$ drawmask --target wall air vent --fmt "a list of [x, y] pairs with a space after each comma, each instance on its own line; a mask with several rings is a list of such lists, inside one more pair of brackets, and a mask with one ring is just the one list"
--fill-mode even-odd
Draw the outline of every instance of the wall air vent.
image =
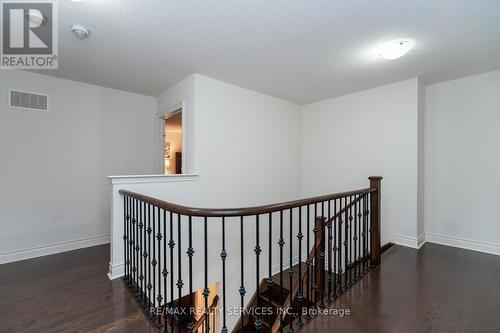
[[9, 90], [9, 106], [13, 108], [18, 108], [27, 110], [47, 112], [49, 111], [48, 99], [48, 95], [37, 94], [29, 92], [22, 91], [16, 90]]

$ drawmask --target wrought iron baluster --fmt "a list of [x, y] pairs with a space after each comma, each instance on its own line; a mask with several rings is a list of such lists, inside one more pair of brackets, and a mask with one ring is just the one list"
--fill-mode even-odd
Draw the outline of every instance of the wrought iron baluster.
[[[291, 294], [293, 287], [293, 276], [294, 272], [293, 265], [293, 210], [294, 209], [290, 208], [289, 219], [289, 243], [290, 241], [289, 250], [289, 260], [290, 262], [288, 272], [289, 276], [289, 280], [290, 292]], [[293, 319], [290, 323], [288, 331], [293, 333], [294, 329], [293, 324]]]
[[343, 258], [342, 254], [343, 244], [342, 240], [343, 230], [342, 225], [343, 227], [343, 212], [342, 214], [343, 206], [343, 200], [341, 199], [344, 199], [344, 205], [345, 203], [345, 198], [340, 198], [339, 200], [339, 204], [338, 235], [338, 241], [337, 245], [338, 249], [338, 263], [339, 267], [338, 276], [338, 288], [339, 294], [342, 293], [343, 289], [342, 282], [342, 276], [343, 272], [342, 259]]
[[338, 272], [337, 263], [337, 249], [338, 251], [337, 242], [337, 229], [338, 225], [336, 215], [337, 217], [337, 199], [334, 199], [333, 204], [334, 204], [333, 211], [334, 217], [332, 222], [333, 224], [333, 298], [336, 299], [337, 295], [337, 276]]
[[[369, 200], [367, 200], [366, 208], [367, 220], [367, 226], [369, 235], [367, 239], [368, 244], [367, 246], [368, 252], [368, 256], [371, 257], [372, 249], [371, 250], [372, 242], [372, 237], [373, 231], [371, 223], [371, 213], [369, 207], [370, 207], [370, 203], [372, 199], [372, 193], [370, 193], [369, 196]], [[369, 261], [368, 268], [371, 268], [371, 261]]]
[[[259, 257], [262, 251], [260, 245], [259, 234], [259, 215], [256, 215], [256, 245], [254, 251], [256, 255], [256, 306], [258, 310], [260, 307], [260, 292], [259, 283], [260, 285]], [[257, 332], [259, 332], [261, 328], [262, 324], [260, 317], [257, 316], [259, 315], [255, 315], [255, 320], [254, 325]]]
[[227, 256], [225, 238], [225, 217], [222, 217], [222, 249], [221, 253], [222, 265], [222, 274], [223, 296], [223, 307], [222, 311], [223, 317], [223, 325], [221, 331], [221, 333], [227, 333], [226, 318], [226, 276], [225, 278], [226, 272], [226, 260]]
[[331, 212], [331, 202], [329, 199], [328, 204], [328, 209], [327, 207], [328, 215], [327, 213], [328, 221], [327, 225], [328, 235], [327, 257], [328, 273], [328, 300], [331, 301], [332, 289], [332, 235], [332, 224], [331, 217], [332, 219]]
[[344, 216], [345, 220], [344, 233], [345, 231], [344, 250], [345, 250], [344, 257], [344, 264], [345, 268], [344, 277], [344, 290], [348, 290], [348, 283], [349, 261], [349, 250], [348, 246], [349, 234], [349, 219], [348, 210], [349, 212], [348, 200], [346, 196], [345, 201], [345, 212]]
[[[163, 271], [162, 269], [163, 282], [164, 300], [165, 302], [162, 313], [164, 320], [164, 330], [167, 331], [167, 320], [165, 311], [167, 306], [168, 299], [167, 282], [168, 273], [167, 264], [167, 241], [166, 243], [167, 235], [167, 212], [164, 208], [163, 211]], [[161, 304], [160, 302], [160, 306], [161, 308]]]
[[311, 293], [312, 297], [312, 301], [315, 305], [316, 307], [317, 299], [318, 283], [317, 279], [318, 275], [318, 266], [319, 259], [318, 261], [317, 234], [318, 230], [317, 229], [317, 220], [318, 216], [317, 207], [317, 203], [314, 203], [314, 218], [313, 222], [314, 224], [313, 228], [314, 250], [314, 263], [313, 268], [312, 291]]
[[209, 333], [209, 314], [208, 299], [210, 291], [208, 287], [208, 233], [207, 222], [208, 218], [204, 216], [204, 223], [203, 221], [204, 227], [204, 288], [203, 292], [205, 311], [205, 322], [203, 326], [203, 331]]
[[325, 214], [324, 207], [324, 200], [321, 203], [321, 216], [318, 224], [320, 228], [319, 232], [320, 238], [319, 237], [320, 245], [319, 260], [318, 271], [319, 269], [318, 275], [320, 287], [320, 307], [323, 308], [325, 307], [324, 300], [324, 293], [325, 285], [324, 281], [325, 273], [325, 251], [324, 247], [325, 243], [324, 241], [325, 235], [325, 231], [324, 218]]
[[281, 209], [280, 214], [280, 238], [278, 242], [278, 243], [280, 250], [280, 274], [280, 299], [282, 306], [282, 308], [280, 314], [280, 332], [283, 332], [283, 308], [284, 303], [283, 288], [283, 249], [285, 242], [283, 236], [283, 212]]
[[[147, 252], [145, 255], [145, 260], [147, 267], [147, 282], [148, 280], [147, 287], [147, 293], [148, 295], [147, 300], [147, 304], [145, 304], [149, 307], [151, 303], [151, 291], [152, 287], [151, 282], [151, 264], [150, 260], [151, 256], [151, 230], [152, 232], [151, 225], [151, 206], [149, 203], [147, 206], [147, 231], [146, 229], [147, 235]], [[153, 209], [153, 213], [154, 215], [154, 211]]]
[[[157, 263], [156, 258], [155, 244], [154, 240], [155, 234], [155, 222], [157, 217], [155, 211], [156, 211], [154, 206], [152, 206], [152, 214], [153, 212], [152, 221], [152, 228], [150, 227], [151, 232], [149, 232], [149, 237], [152, 242], [152, 254], [150, 262], [150, 264], [152, 272], [152, 276], [150, 285], [152, 286], [151, 291], [152, 289], [152, 298], [150, 298], [150, 305], [152, 302], [152, 307], [156, 307], [155, 295], [156, 291], [156, 267]], [[151, 308], [150, 311], [150, 315], [154, 320], [155, 316], [155, 312], [151, 311]], [[151, 234], [153, 238], [151, 240]]]
[[193, 295], [193, 278], [192, 259], [194, 252], [192, 241], [192, 216], [188, 216], [188, 248], [186, 254], [188, 255], [189, 285], [189, 320], [188, 329], [190, 333], [193, 333], [194, 323], [193, 319], [194, 314], [193, 309], [194, 302]]
[[298, 265], [298, 271], [299, 287], [297, 297], [298, 304], [299, 310], [298, 320], [297, 324], [300, 326], [303, 326], [302, 316], [303, 302], [303, 291], [302, 272], [302, 268], [301, 264], [302, 258], [302, 241], [303, 237], [302, 230], [302, 206], [299, 206], [299, 222], [297, 238], [299, 242], [298, 243], [299, 254]]
[[123, 232], [123, 240], [124, 256], [125, 268], [124, 273], [123, 280], [127, 280], [129, 275], [128, 272], [129, 265], [128, 262], [128, 254], [127, 256], [128, 250], [128, 225], [127, 206], [127, 202], [128, 198], [124, 196], [123, 201]]
[[[246, 293], [246, 291], [244, 285], [244, 223], [244, 217], [240, 215], [240, 260], [241, 278], [241, 282], [239, 292], [241, 300], [240, 305], [242, 312], [244, 308], [244, 297]], [[243, 326], [244, 322], [242, 319], [241, 322], [240, 333], [243, 333]]]
[[[269, 252], [268, 261], [268, 276], [267, 280], [268, 296], [269, 301], [272, 306], [271, 300], [272, 296], [271, 290], [273, 286], [272, 269], [272, 213], [269, 213], [268, 216], [269, 221], [268, 222], [269, 231], [268, 229], [269, 236], [268, 239]], [[270, 314], [268, 323], [269, 327], [269, 332], [271, 332], [272, 326], [272, 317]], [[272, 311], [274, 312], [274, 307]]]
[[134, 230], [135, 228], [134, 245], [134, 266], [135, 272], [134, 281], [135, 293], [138, 294], [139, 292], [139, 285], [140, 279], [139, 281], [140, 259], [140, 240], [139, 219], [140, 217], [138, 207], [138, 203], [135, 199], [132, 204], [133, 208], [133, 217], [134, 215], [133, 221], [135, 225]]
[[357, 268], [357, 273], [358, 271], [357, 277], [358, 281], [361, 277], [361, 270], [363, 257], [362, 250], [361, 238], [362, 226], [361, 217], [362, 219], [361, 207], [362, 201], [362, 195], [359, 195], [357, 204], [358, 220], [357, 225], [358, 223], [357, 230], [358, 230], [357, 237], [358, 254], [357, 263], [358, 261]]
[[[174, 260], [173, 262], [174, 256], [174, 246], [175, 246], [173, 230], [173, 213], [169, 211], [169, 234], [170, 238], [168, 243], [170, 251], [170, 306], [174, 305], [173, 304], [174, 298]], [[174, 330], [173, 318], [170, 316], [170, 327], [172, 333]]]
[[[162, 294], [161, 281], [162, 272], [161, 269], [161, 241], [162, 237], [161, 228], [161, 218], [160, 209], [158, 206], [157, 211], [157, 227], [158, 233], [156, 234], [157, 244], [157, 258], [158, 272], [157, 270], [158, 276], [158, 293], [156, 297], [156, 300], [158, 303], [157, 309], [161, 309], [161, 305], [163, 298]], [[157, 325], [160, 326], [161, 324], [161, 320], [162, 316], [157, 313], [159, 312], [156, 312], [157, 318]]]
[[[177, 226], [178, 240], [177, 238], [178, 248], [177, 252], [178, 254], [178, 278], [177, 282], [178, 296], [178, 303], [179, 309], [182, 305], [180, 301], [182, 297], [182, 290], [184, 283], [182, 279], [182, 257], [181, 259], [182, 251], [181, 230], [181, 215], [177, 213]], [[178, 330], [178, 332], [181, 332], [181, 324], [179, 319], [177, 322]]]
[[141, 251], [140, 255], [141, 259], [141, 271], [140, 282], [141, 296], [142, 304], [145, 305], [146, 303], [146, 294], [145, 290], [146, 272], [145, 268], [146, 266], [146, 261], [144, 257], [144, 253], [146, 253], [146, 240], [145, 223], [146, 219], [145, 218], [146, 214], [145, 203], [141, 201], [140, 207], [141, 221], [139, 227], [140, 227], [141, 247]]
[[354, 209], [353, 207], [354, 213], [354, 235], [353, 239], [354, 245], [354, 265], [353, 270], [354, 268], [354, 281], [357, 281], [358, 277], [357, 269], [358, 261], [359, 263], [358, 258], [357, 253], [358, 255], [357, 248], [357, 222], [358, 224], [357, 217], [357, 211], [358, 203], [357, 199], [358, 199], [355, 195], [354, 198]]
[[[306, 283], [307, 283], [306, 289], [307, 295], [307, 299], [308, 303], [311, 302], [311, 294], [310, 290], [311, 286], [311, 265], [312, 263], [310, 253], [311, 249], [310, 244], [310, 206], [308, 203], [307, 208], [307, 239], [306, 243], [307, 249], [307, 257], [306, 261], [307, 269], [307, 279]], [[309, 320], [310, 316], [308, 312], [305, 316], [305, 319]]]

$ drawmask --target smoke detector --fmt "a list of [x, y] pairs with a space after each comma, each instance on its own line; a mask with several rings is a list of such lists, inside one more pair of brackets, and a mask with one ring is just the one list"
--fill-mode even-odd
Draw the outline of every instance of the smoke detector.
[[84, 40], [88, 38], [90, 33], [88, 29], [80, 25], [73, 25], [71, 28], [72, 33], [79, 39], [82, 40]]

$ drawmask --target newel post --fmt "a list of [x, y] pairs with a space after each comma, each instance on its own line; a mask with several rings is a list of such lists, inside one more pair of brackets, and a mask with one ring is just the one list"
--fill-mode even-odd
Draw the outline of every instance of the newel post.
[[381, 183], [382, 177], [378, 176], [369, 176], [370, 184], [370, 188], [375, 189], [375, 191], [371, 192], [370, 201], [370, 227], [371, 231], [370, 236], [370, 261], [372, 266], [380, 264], [381, 256], [380, 249], [381, 251], [381, 234], [380, 230], [381, 200]]

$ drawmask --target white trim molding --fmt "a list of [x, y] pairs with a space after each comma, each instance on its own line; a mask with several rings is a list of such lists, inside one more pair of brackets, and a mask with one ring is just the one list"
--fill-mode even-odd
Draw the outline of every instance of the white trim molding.
[[166, 174], [168, 175], [160, 174], [154, 175], [132, 175], [108, 176], [109, 182], [114, 185], [121, 184], [134, 184], [157, 183], [169, 182], [188, 181], [193, 181], [197, 180], [198, 176], [197, 174]]
[[425, 239], [427, 242], [432, 243], [449, 246], [461, 248], [475, 251], [497, 255], [500, 255], [500, 245], [486, 242], [476, 241], [459, 238], [455, 237], [439, 235], [435, 234], [426, 234]]
[[24, 249], [3, 253], [0, 254], [0, 264], [8, 263], [50, 255], [79, 249], [110, 243], [110, 235], [93, 237], [65, 242], [44, 246]]
[[423, 237], [424, 235], [421, 236], [417, 238], [403, 235], [395, 235], [393, 239], [393, 243], [399, 245], [416, 249], [418, 249], [422, 246], [425, 241], [425, 237]]
[[108, 278], [111, 280], [113, 280], [121, 277], [124, 276], [124, 263], [113, 265], [110, 262], [109, 267], [109, 271], [107, 274]]

